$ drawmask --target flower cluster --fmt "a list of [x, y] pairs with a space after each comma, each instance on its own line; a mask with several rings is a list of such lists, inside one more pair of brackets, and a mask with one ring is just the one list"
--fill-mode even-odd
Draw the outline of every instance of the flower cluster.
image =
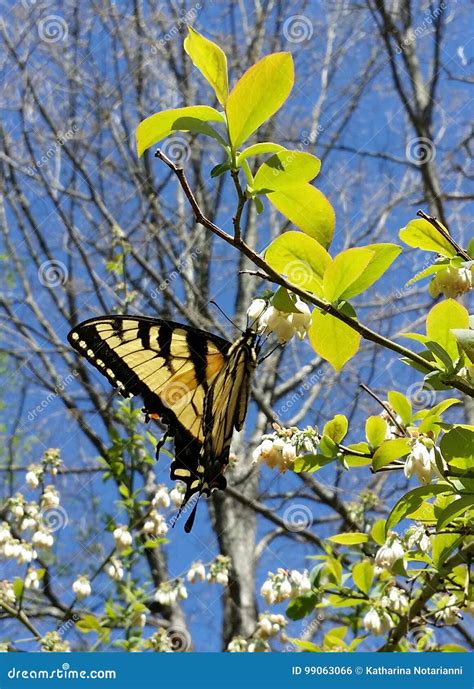
[[400, 616], [404, 615], [407, 611], [409, 606], [409, 601], [407, 596], [403, 590], [395, 586], [392, 586], [386, 595], [382, 596], [381, 602], [382, 608], [387, 608]]
[[383, 610], [378, 610], [372, 606], [363, 618], [363, 625], [366, 630], [376, 636], [383, 635], [395, 626], [389, 613]]
[[264, 462], [270, 468], [277, 468], [282, 472], [284, 472], [293, 466], [294, 461], [296, 457], [306, 454], [314, 454], [317, 450], [319, 443], [319, 439], [314, 429], [309, 427], [301, 431], [297, 427], [284, 428], [275, 423], [273, 425], [274, 433], [262, 436], [262, 440], [252, 453], [253, 463]]
[[227, 647], [227, 652], [247, 652], [251, 653], [260, 652], [270, 652], [271, 650], [268, 640], [279, 635], [282, 641], [286, 641], [287, 637], [284, 634], [284, 630], [287, 624], [286, 618], [280, 614], [262, 613], [259, 617], [255, 631], [249, 639], [239, 636], [234, 637], [229, 643]]
[[464, 265], [457, 267], [450, 265], [444, 269], [438, 271], [429, 284], [429, 291], [431, 296], [435, 298], [442, 294], [447, 298], [455, 298], [471, 290], [474, 283], [473, 270], [472, 266]]
[[144, 644], [144, 647], [160, 653], [173, 653], [173, 645], [171, 636], [167, 632], [165, 628], [161, 628], [147, 639]]
[[293, 302], [294, 311], [290, 312], [280, 311], [263, 299], [254, 299], [248, 309], [247, 314], [249, 321], [255, 324], [253, 327], [261, 334], [265, 334], [274, 333], [279, 342], [283, 344], [291, 340], [294, 335], [297, 335], [300, 339], [304, 338], [311, 324], [311, 313], [307, 304], [298, 297], [290, 298]]
[[431, 540], [429, 535], [426, 530], [426, 527], [422, 525], [414, 525], [409, 528], [406, 533], [406, 542], [408, 550], [412, 550], [416, 549], [425, 554], [429, 552], [431, 548]]
[[[143, 532], [150, 536], [157, 537], [161, 537], [165, 535], [168, 531], [168, 526], [165, 517], [156, 510], [152, 510], [148, 515], [146, 520], [143, 526]], [[167, 495], [167, 496], [169, 500], [169, 496]]]
[[434, 470], [436, 471], [436, 464], [434, 447], [432, 441], [428, 439], [416, 439], [412, 446], [411, 451], [406, 460], [404, 467], [404, 474], [408, 479], [415, 475], [422, 485], [426, 485], [430, 483], [432, 479], [432, 474]]
[[79, 601], [91, 595], [92, 589], [90, 581], [88, 577], [84, 575], [80, 575], [73, 583], [72, 586], [72, 590]]
[[200, 562], [193, 562], [187, 574], [187, 580], [189, 583], [193, 583], [205, 581], [206, 577], [206, 573], [205, 566]]
[[70, 652], [70, 648], [69, 643], [61, 638], [60, 634], [56, 631], [51, 631], [46, 633], [41, 640], [41, 650], [44, 652]]
[[227, 587], [229, 579], [229, 571], [231, 562], [229, 557], [221, 555], [217, 555], [214, 562], [210, 566], [209, 571], [207, 575], [207, 580], [211, 583], [215, 583], [220, 584]]
[[113, 535], [115, 542], [116, 547], [119, 552], [122, 552], [129, 548], [132, 545], [133, 539], [132, 535], [129, 531], [127, 526], [123, 525], [119, 525], [113, 530]]
[[15, 559], [19, 565], [30, 563], [37, 558], [37, 554], [33, 547], [30, 543], [24, 541], [16, 538], [11, 533], [9, 525], [4, 521], [0, 526], [0, 557], [7, 559]]
[[187, 598], [187, 592], [186, 588], [183, 584], [181, 579], [178, 578], [170, 582], [165, 582], [159, 585], [158, 589], [156, 590], [154, 598], [160, 604], [169, 606], [173, 604], [178, 600], [183, 600]]
[[375, 565], [380, 573], [384, 568], [390, 571], [396, 562], [405, 556], [405, 552], [402, 544], [397, 534], [391, 531], [388, 536], [384, 545], [379, 548], [375, 556]]
[[312, 588], [307, 569], [302, 573], [296, 570], [290, 571], [280, 567], [275, 574], [271, 572], [259, 591], [267, 604], [274, 604], [310, 592]]
[[455, 595], [450, 595], [450, 596], [442, 600], [439, 605], [439, 610], [435, 614], [435, 619], [438, 624], [452, 625], [456, 624], [461, 616], [459, 606], [457, 605], [458, 601]]
[[124, 570], [121, 562], [118, 558], [112, 557], [107, 565], [105, 570], [108, 576], [112, 579], [116, 581], [122, 581], [124, 574]]

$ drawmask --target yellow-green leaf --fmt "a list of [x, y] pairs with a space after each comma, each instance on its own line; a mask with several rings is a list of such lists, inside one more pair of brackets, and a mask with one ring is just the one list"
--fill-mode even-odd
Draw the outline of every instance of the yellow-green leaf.
[[326, 423], [323, 429], [323, 435], [329, 436], [335, 443], [339, 443], [343, 440], [347, 433], [348, 429], [348, 420], [344, 415], [338, 414], [332, 419]]
[[283, 190], [290, 186], [301, 184], [311, 181], [320, 171], [321, 163], [319, 159], [311, 154], [298, 151], [285, 150], [274, 154], [260, 166], [255, 176], [253, 186], [254, 191], [267, 190], [272, 190], [274, 191]]
[[313, 349], [322, 357], [331, 364], [336, 371], [341, 370], [344, 365], [348, 361], [355, 355], [358, 350], [360, 342], [360, 334], [354, 330], [348, 325], [333, 316], [329, 314], [325, 314], [318, 310], [314, 310], [312, 316], [312, 324], [309, 330], [308, 335]]
[[395, 460], [405, 456], [410, 452], [410, 445], [406, 439], [402, 438], [394, 439], [385, 440], [377, 449], [374, 454], [372, 465], [374, 470], [378, 470]]
[[362, 561], [355, 564], [352, 570], [352, 577], [355, 584], [364, 594], [368, 595], [374, 576], [374, 565], [368, 561]]
[[435, 252], [449, 258], [453, 257], [457, 254], [455, 250], [448, 240], [425, 219], [420, 218], [410, 221], [407, 226], [400, 230], [399, 235], [400, 239], [408, 245], [412, 247]]
[[286, 217], [294, 224], [307, 234], [316, 239], [327, 249], [333, 237], [335, 225], [335, 215], [333, 207], [322, 192], [309, 184], [305, 184], [292, 186], [280, 191], [269, 193], [266, 198]]
[[451, 503], [444, 509], [439, 517], [437, 524], [437, 530], [440, 531], [450, 524], [455, 519], [462, 516], [466, 512], [469, 510], [474, 510], [474, 498], [471, 494], [460, 498]]
[[449, 355], [453, 362], [458, 358], [458, 347], [456, 339], [451, 330], [458, 328], [468, 328], [469, 324], [469, 315], [467, 310], [454, 299], [446, 299], [433, 307], [429, 312], [426, 323], [426, 331], [429, 338], [443, 347]]
[[216, 44], [203, 36], [190, 26], [188, 35], [184, 41], [184, 48], [194, 64], [206, 79], [213, 89], [219, 102], [224, 106], [228, 98], [228, 85], [227, 62], [226, 56], [222, 49]]
[[291, 231], [282, 234], [273, 241], [266, 250], [264, 254], [265, 259], [274, 270], [287, 277], [290, 282], [306, 290], [322, 296], [322, 280], [324, 271], [331, 261], [328, 252], [314, 239], [296, 231]]
[[233, 147], [237, 148], [254, 132], [282, 106], [291, 91], [294, 81], [294, 74], [293, 61], [290, 53], [283, 52], [271, 54], [265, 57], [244, 73], [231, 92], [228, 98], [226, 109], [230, 137]]
[[394, 244], [384, 243], [378, 244], [370, 244], [360, 248], [372, 251], [373, 255], [366, 268], [363, 272], [350, 286], [344, 293], [344, 298], [349, 299], [363, 292], [374, 283], [382, 276], [402, 250], [400, 246]]
[[225, 146], [225, 142], [214, 129], [206, 123], [211, 122], [226, 123], [223, 115], [213, 108], [208, 106], [197, 105], [158, 112], [142, 121], [138, 126], [136, 132], [138, 157], [142, 156], [143, 152], [170, 134], [175, 131], [191, 131], [205, 134], [217, 139]]
[[352, 248], [338, 254], [334, 259], [332, 263], [326, 270], [324, 274], [323, 282], [324, 295], [328, 302], [333, 302], [341, 298], [345, 298], [345, 293], [350, 291], [350, 287], [355, 280], [364, 272], [374, 255], [374, 252], [361, 248]]
[[401, 393], [397, 391], [389, 391], [387, 396], [390, 404], [398, 415], [399, 415], [403, 424], [406, 425], [410, 423], [412, 414], [412, 407], [411, 403], [406, 396]]
[[385, 536], [386, 519], [378, 519], [373, 525], [370, 534], [373, 540], [379, 545], [383, 545], [386, 539]]
[[377, 447], [385, 441], [387, 434], [387, 422], [381, 416], [371, 416], [367, 418], [365, 426], [365, 432], [367, 440], [373, 447]]
[[327, 538], [327, 540], [331, 541], [338, 544], [345, 545], [355, 545], [367, 542], [368, 540], [368, 535], [364, 533], [360, 532], [347, 532], [349, 533], [334, 534], [336, 535]]
[[242, 165], [243, 161], [252, 156], [263, 155], [267, 153], [273, 153], [287, 150], [284, 146], [271, 142], [262, 142], [252, 145], [245, 149], [237, 156], [236, 163], [237, 167], [240, 167]]

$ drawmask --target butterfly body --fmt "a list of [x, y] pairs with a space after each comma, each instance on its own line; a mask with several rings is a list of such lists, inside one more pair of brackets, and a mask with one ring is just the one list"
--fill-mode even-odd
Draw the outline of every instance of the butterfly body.
[[143, 317], [110, 315], [91, 319], [79, 324], [68, 335], [69, 343], [103, 374], [124, 397], [138, 394], [143, 400], [145, 413], [152, 418], [158, 418], [168, 426], [168, 435], [174, 438], [175, 456], [170, 469], [171, 479], [183, 481], [186, 485], [182, 508], [195, 493], [209, 495], [212, 490], [226, 488], [226, 480], [223, 473], [228, 463], [231, 440], [234, 429], [241, 430], [247, 410], [251, 378], [256, 365], [259, 346], [257, 334], [249, 328], [233, 344], [222, 338], [198, 329], [169, 321]]

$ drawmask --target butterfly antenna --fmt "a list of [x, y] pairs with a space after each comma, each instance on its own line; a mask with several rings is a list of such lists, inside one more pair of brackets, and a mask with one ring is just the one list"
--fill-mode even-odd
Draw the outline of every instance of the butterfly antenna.
[[229, 318], [225, 312], [222, 309], [214, 300], [210, 300], [210, 303], [214, 305], [229, 322], [238, 330], [242, 332], [241, 328], [234, 323], [231, 318]]

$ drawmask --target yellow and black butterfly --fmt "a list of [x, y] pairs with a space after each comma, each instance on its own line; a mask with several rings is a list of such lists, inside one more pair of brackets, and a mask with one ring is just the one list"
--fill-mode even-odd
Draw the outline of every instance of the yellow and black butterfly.
[[[124, 397], [138, 395], [143, 399], [146, 418], [160, 419], [168, 428], [166, 437], [174, 437], [175, 456], [170, 469], [171, 479], [185, 482], [186, 489], [181, 510], [194, 494], [209, 496], [213, 489], [226, 489], [226, 480], [223, 473], [228, 463], [233, 429], [241, 430], [247, 411], [251, 380], [260, 347], [257, 334], [249, 327], [233, 344], [224, 339], [193, 327], [159, 319], [124, 315], [107, 315], [82, 322], [68, 333], [68, 339], [73, 348], [95, 366]], [[189, 532], [193, 525], [197, 504], [197, 500], [184, 529]]]

